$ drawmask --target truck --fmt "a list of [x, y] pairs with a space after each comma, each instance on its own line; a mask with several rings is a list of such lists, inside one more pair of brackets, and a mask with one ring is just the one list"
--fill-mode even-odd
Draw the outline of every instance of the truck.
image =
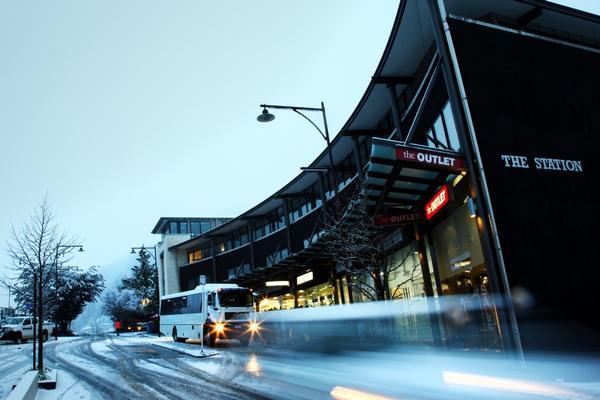
[[[37, 319], [30, 316], [16, 316], [7, 318], [2, 325], [0, 332], [0, 340], [11, 340], [15, 343], [21, 342], [22, 343], [26, 343], [29, 339], [33, 338], [34, 328], [37, 334]], [[47, 341], [50, 331], [52, 330], [53, 324], [45, 321], [42, 324], [42, 335], [43, 341]]]
[[250, 338], [257, 334], [259, 328], [255, 321], [253, 295], [251, 290], [234, 284], [205, 284], [188, 291], [161, 296], [160, 317], [160, 330], [164, 336], [171, 334], [175, 342], [184, 342], [188, 339], [202, 339], [212, 348], [218, 339], [238, 339], [243, 346], [247, 346]]

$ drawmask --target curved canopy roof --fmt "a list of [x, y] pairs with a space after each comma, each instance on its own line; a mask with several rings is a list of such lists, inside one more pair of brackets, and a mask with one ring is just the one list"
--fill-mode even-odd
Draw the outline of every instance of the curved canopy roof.
[[[363, 136], [375, 130], [390, 111], [390, 100], [387, 85], [392, 83], [399, 95], [406, 88], [415, 83], [416, 75], [423, 60], [434, 44], [429, 4], [427, 0], [401, 0], [386, 48], [362, 98], [340, 132], [332, 139], [331, 149], [335, 163], [339, 163], [353, 151], [352, 132], [358, 132], [355, 136]], [[584, 12], [542, 0], [444, 0], [445, 8], [449, 16], [497, 24], [519, 30], [557, 36], [600, 48], [600, 17]], [[303, 192], [318, 180], [318, 175], [310, 172], [301, 172], [286, 185], [262, 202], [235, 218], [208, 232], [205, 237], [224, 234], [245, 225], [247, 219], [263, 215], [282, 205], [281, 196]], [[327, 149], [324, 149], [308, 167], [328, 168]], [[191, 241], [202, 240], [202, 235], [181, 244], [175, 247], [189, 247]]]

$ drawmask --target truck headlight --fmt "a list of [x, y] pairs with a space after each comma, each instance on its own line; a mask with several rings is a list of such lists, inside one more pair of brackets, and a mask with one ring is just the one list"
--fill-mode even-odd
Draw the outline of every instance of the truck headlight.
[[256, 333], [258, 332], [260, 328], [259, 324], [255, 321], [251, 321], [248, 325], [248, 330], [252, 333]]
[[214, 330], [219, 334], [223, 334], [225, 330], [225, 324], [221, 322], [216, 322], [215, 327], [214, 325]]

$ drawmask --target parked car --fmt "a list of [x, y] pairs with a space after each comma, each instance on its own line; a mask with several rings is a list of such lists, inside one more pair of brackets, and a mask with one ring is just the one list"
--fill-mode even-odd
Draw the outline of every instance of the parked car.
[[[0, 340], [11, 340], [15, 343], [21, 342], [22, 343], [26, 343], [28, 339], [34, 338], [33, 337], [34, 328], [37, 333], [37, 319], [30, 316], [22, 316], [18, 317], [7, 317], [2, 326]], [[48, 338], [49, 332], [53, 328], [53, 324], [45, 321], [42, 324], [42, 337], [45, 342]]]

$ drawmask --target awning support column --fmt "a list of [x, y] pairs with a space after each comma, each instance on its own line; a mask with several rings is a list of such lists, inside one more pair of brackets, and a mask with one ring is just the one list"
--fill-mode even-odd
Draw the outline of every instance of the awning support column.
[[461, 150], [465, 155], [466, 163], [469, 173], [467, 174], [470, 195], [474, 200], [480, 213], [477, 218], [480, 240], [492, 287], [494, 292], [503, 295], [506, 306], [499, 310], [500, 318], [499, 333], [502, 349], [516, 351], [518, 357], [523, 359], [522, 347], [511, 298], [510, 289], [505, 271], [499, 262], [500, 254], [496, 253], [493, 244], [493, 232], [489, 220], [490, 214], [488, 204], [489, 198], [480, 183], [482, 172], [475, 163], [475, 157], [471, 140], [467, 126], [466, 112], [464, 108], [458, 82], [457, 73], [454, 69], [451, 57], [449, 43], [446, 34], [447, 24], [444, 20], [445, 14], [445, 8], [442, 0], [428, 0], [436, 46], [441, 59], [441, 65], [451, 108], [458, 134]]
[[395, 86], [397, 86], [391, 82], [386, 85], [389, 93], [392, 115], [396, 131], [396, 136], [397, 140], [403, 140], [403, 136], [401, 128], [401, 115], [398, 104]]

